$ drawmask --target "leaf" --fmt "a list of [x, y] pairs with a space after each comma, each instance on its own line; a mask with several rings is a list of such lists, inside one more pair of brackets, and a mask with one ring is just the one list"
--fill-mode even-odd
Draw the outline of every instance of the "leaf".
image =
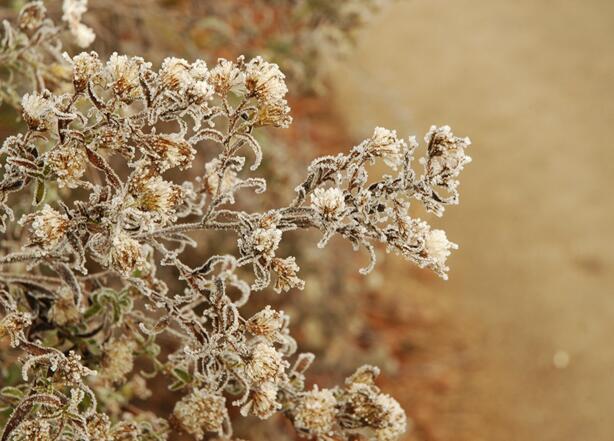
[[179, 368], [174, 368], [173, 371], [173, 375], [180, 380], [186, 384], [190, 383], [192, 381], [192, 377], [191, 374], [183, 369]]
[[6, 386], [0, 390], [0, 395], [1, 395], [10, 399], [14, 399], [21, 400], [23, 397], [24, 392], [21, 390], [15, 387], [10, 386]]
[[45, 197], [46, 193], [46, 186], [44, 181], [39, 179], [37, 179], [36, 184], [36, 188], [33, 202], [33, 206], [37, 206], [41, 204]]
[[106, 178], [109, 184], [115, 188], [115, 189], [119, 189], [121, 186], [121, 182], [119, 178], [112, 168], [107, 163], [102, 156], [90, 149], [91, 148], [86, 147], [86, 152], [89, 160], [92, 164], [96, 168], [104, 172]]

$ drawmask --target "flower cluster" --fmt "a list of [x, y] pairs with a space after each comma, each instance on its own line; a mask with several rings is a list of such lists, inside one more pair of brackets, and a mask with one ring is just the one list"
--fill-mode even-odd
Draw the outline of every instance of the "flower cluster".
[[37, 93], [29, 93], [33, 90], [41, 91], [63, 87], [70, 72], [70, 68], [62, 56], [62, 38], [67, 36], [79, 46], [83, 48], [88, 47], [95, 39], [94, 31], [81, 21], [87, 9], [87, 0], [63, 0], [62, 24], [56, 24], [49, 18], [47, 9], [42, 1], [31, 1], [25, 4], [16, 18], [16, 25], [11, 24], [8, 20], [3, 20], [4, 35], [0, 43], [0, 63], [3, 67], [0, 79], [0, 103], [6, 102], [16, 108], [23, 104], [23, 108], [29, 110], [24, 116], [29, 125], [38, 120], [28, 120], [30, 116], [36, 117], [41, 124], [40, 130], [52, 122], [53, 104]]

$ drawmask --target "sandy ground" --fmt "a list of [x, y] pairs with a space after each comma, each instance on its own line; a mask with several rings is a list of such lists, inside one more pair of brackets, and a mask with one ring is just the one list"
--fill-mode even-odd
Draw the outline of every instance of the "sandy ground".
[[607, 269], [613, 264], [614, 214], [611, 191], [614, 180], [614, 149], [609, 131], [614, 120], [614, 2], [607, 0], [407, 0], [391, 6], [360, 35], [356, 52], [335, 71], [336, 106], [357, 139], [369, 134], [375, 124], [398, 129], [401, 134], [424, 133], [431, 124], [450, 124], [457, 134], [472, 137], [474, 162], [463, 175], [461, 206], [450, 209], [445, 218], [433, 222], [447, 230], [450, 238], [462, 245], [451, 261], [451, 281], [428, 284], [431, 295], [448, 300], [455, 322], [465, 325], [472, 338], [466, 351], [479, 368], [456, 387], [456, 407], [440, 424], [461, 427], [480, 420], [480, 432], [473, 440], [610, 441], [614, 435], [614, 347], [614, 274]]

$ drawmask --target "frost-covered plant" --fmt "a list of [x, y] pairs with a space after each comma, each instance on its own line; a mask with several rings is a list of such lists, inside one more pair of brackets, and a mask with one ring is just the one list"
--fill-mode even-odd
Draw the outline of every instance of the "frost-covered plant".
[[[419, 199], [428, 211], [442, 216], [445, 206], [458, 203], [457, 178], [469, 158], [464, 154], [470, 140], [453, 136], [449, 127], [432, 127], [425, 137], [426, 149], [419, 172], [412, 169], [417, 140], [404, 141], [393, 131], [380, 128], [346, 154], [318, 158], [311, 163], [302, 182], [297, 183], [295, 200], [282, 207], [250, 212], [236, 207], [238, 193], [266, 191], [266, 180], [252, 175], [264, 160], [257, 134], [262, 128], [286, 128], [292, 123], [284, 75], [276, 65], [259, 58], [220, 59], [211, 69], [201, 60], [166, 59], [157, 71], [143, 58], [114, 54], [104, 61], [95, 51], [64, 58], [71, 67], [72, 90], [64, 92], [34, 91], [23, 95], [21, 105], [26, 131], [6, 138], [2, 148], [4, 170], [0, 184], [0, 216], [4, 233], [0, 280], [0, 335], [21, 352], [21, 380], [0, 390], [0, 398], [10, 414], [3, 425], [2, 440], [59, 439], [90, 440], [165, 440], [172, 429], [181, 430], [199, 439], [210, 433], [226, 439], [232, 436], [231, 407], [238, 407], [241, 415], [268, 419], [277, 412], [286, 415], [300, 434], [319, 439], [363, 437], [378, 440], [396, 440], [406, 429], [406, 416], [397, 402], [374, 384], [379, 369], [363, 365], [339, 387], [306, 389], [305, 372], [315, 357], [308, 353], [298, 353], [287, 314], [268, 307], [246, 318], [241, 312], [255, 293], [272, 287], [278, 293], [304, 287], [296, 257], [280, 254], [280, 246], [294, 230], [319, 229], [322, 248], [335, 236], [349, 240], [356, 250], [366, 249], [371, 261], [362, 271], [363, 275], [374, 269], [376, 243], [446, 278], [446, 259], [454, 247], [444, 233], [409, 215], [410, 201]], [[171, 389], [183, 392], [168, 420], [135, 410], [129, 400], [148, 397], [147, 380], [159, 374], [172, 380]], [[233, 253], [208, 248], [207, 236], [231, 235], [237, 244]], [[390, 171], [379, 178], [369, 178], [368, 169], [379, 160]], [[201, 264], [191, 267], [183, 256], [197, 248]], [[162, 355], [160, 339], [170, 339], [176, 349]], [[189, 174], [198, 157], [207, 161], [193, 179]], [[17, 201], [31, 191], [34, 210]], [[137, 360], [151, 367], [135, 373]], [[246, 152], [255, 158], [246, 170]]]
[[21, 97], [25, 91], [36, 90], [41, 91], [62, 86], [70, 76], [70, 68], [62, 57], [62, 38], [68, 38], [82, 48], [88, 47], [95, 39], [94, 31], [82, 22], [82, 17], [87, 8], [87, 0], [64, 0], [62, 20], [60, 24], [54, 23], [47, 15], [47, 9], [42, 1], [33, 1], [26, 4], [21, 10], [14, 25], [7, 20], [3, 20], [4, 36], [0, 44], [0, 102], [5, 101], [14, 106], [18, 106]]

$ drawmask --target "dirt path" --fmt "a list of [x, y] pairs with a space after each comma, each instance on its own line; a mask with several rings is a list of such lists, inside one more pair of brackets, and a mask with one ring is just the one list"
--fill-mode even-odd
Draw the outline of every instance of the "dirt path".
[[337, 70], [335, 84], [337, 104], [357, 138], [367, 135], [375, 124], [398, 129], [403, 135], [425, 132], [431, 123], [450, 124], [459, 135], [469, 135], [474, 142], [473, 163], [462, 180], [462, 203], [439, 222], [462, 247], [452, 259], [451, 282], [431, 284], [432, 294], [448, 298], [458, 321], [477, 331], [468, 352], [481, 369], [457, 389], [457, 409], [443, 424], [461, 424], [479, 418], [483, 440], [610, 441], [614, 435], [614, 345], [614, 273], [609, 270], [614, 260], [614, 209], [611, 191], [614, 180], [614, 150], [610, 132], [614, 118], [614, 2], [607, 0], [515, 0], [411, 0], [391, 6], [361, 35], [355, 56]]

